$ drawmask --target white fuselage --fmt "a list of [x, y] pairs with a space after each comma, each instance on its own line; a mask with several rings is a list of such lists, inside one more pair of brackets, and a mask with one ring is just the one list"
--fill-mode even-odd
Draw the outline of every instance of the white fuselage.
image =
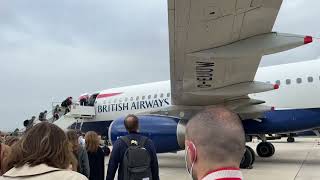
[[[272, 106], [278, 109], [295, 109], [316, 108], [320, 107], [320, 102], [317, 93], [320, 89], [320, 72], [317, 71], [320, 69], [320, 60], [312, 60], [314, 61], [309, 61], [287, 64], [259, 68], [257, 72], [255, 80], [263, 82], [269, 82], [272, 84], [280, 83], [280, 88], [276, 90], [257, 94], [251, 94], [250, 97], [252, 98], [266, 101], [266, 105]], [[170, 81], [163, 81], [159, 82], [110, 89], [100, 92], [100, 94], [112, 94], [117, 93], [116, 95], [99, 98], [97, 98], [95, 106], [96, 114], [95, 121], [110, 121], [122, 116], [132, 113], [134, 114], [160, 110], [171, 105]]]
[[278, 90], [272, 91], [256, 94], [249, 96], [255, 99], [260, 99], [266, 101], [266, 105], [273, 106], [277, 109], [295, 109], [320, 108], [320, 99], [318, 93], [320, 90], [320, 60], [313, 60], [311, 61], [307, 61], [295, 63], [272, 66], [267, 67], [259, 68], [256, 75], [256, 80], [265, 82], [269, 82], [275, 84], [280, 82], [280, 87]]

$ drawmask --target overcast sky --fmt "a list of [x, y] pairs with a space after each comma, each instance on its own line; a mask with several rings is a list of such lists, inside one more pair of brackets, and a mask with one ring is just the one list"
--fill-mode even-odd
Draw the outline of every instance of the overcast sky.
[[[7, 130], [20, 127], [24, 120], [49, 108], [52, 101], [61, 101], [66, 97], [71, 95], [75, 97], [84, 92], [93, 92], [98, 90], [121, 86], [169, 79], [169, 60], [167, 14], [167, 0], [58, 0], [52, 1], [34, 0], [30, 1], [12, 0], [0, 0], [0, 80], [1, 84], [0, 97], [1, 130]], [[320, 37], [320, 25], [317, 21], [320, 14], [318, 10], [320, 6], [319, 0], [294, 0], [285, 0], [276, 23], [274, 30], [281, 32], [309, 35]], [[314, 59], [320, 56], [319, 42], [309, 46], [264, 58], [262, 62], [262, 66]]]

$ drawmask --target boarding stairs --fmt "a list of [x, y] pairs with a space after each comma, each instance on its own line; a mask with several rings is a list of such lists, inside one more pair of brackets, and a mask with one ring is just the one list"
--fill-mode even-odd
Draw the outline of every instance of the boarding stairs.
[[[62, 109], [63, 114], [61, 115], [59, 119], [53, 122], [55, 124], [61, 128], [65, 130], [70, 129], [71, 125], [73, 129], [81, 130], [82, 128], [83, 122], [88, 121], [89, 121], [95, 118], [96, 114], [94, 106], [81, 106], [78, 104], [73, 104], [72, 106], [71, 104], [70, 112], [64, 115], [65, 109]], [[75, 125], [75, 126], [72, 125], [76, 124]]]
[[[54, 114], [56, 106], [61, 104], [62, 103], [56, 102], [52, 104], [52, 111], [47, 112], [46, 119], [47, 122], [56, 124], [56, 125], [65, 130], [70, 129], [71, 125], [74, 129], [81, 130], [84, 121], [89, 121], [95, 118], [96, 114], [94, 106], [80, 106], [79, 104], [75, 104], [71, 105], [70, 110], [71, 111], [66, 114], [65, 113], [66, 108], [61, 107], [59, 106], [58, 109], [59, 109], [57, 112], [59, 116], [59, 119], [57, 120], [54, 119]], [[30, 126], [33, 126], [37, 124], [43, 122], [39, 120], [39, 116], [34, 116], [37, 117], [33, 120], [33, 124]], [[21, 128], [20, 129], [20, 133], [25, 132], [26, 128], [27, 127], [23, 127]]]

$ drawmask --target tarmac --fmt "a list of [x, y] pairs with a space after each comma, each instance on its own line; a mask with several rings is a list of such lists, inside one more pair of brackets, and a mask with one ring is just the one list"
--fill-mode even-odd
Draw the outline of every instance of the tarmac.
[[[320, 180], [320, 145], [318, 144], [319, 138], [304, 138], [298, 137], [294, 143], [287, 143], [285, 138], [275, 141], [269, 141], [274, 144], [276, 151], [273, 157], [267, 158], [263, 158], [256, 156], [256, 160], [252, 169], [246, 169], [242, 170], [245, 180], [251, 180]], [[167, 180], [190, 180], [190, 178], [186, 172], [184, 156], [184, 150], [177, 153], [172, 153], [160, 154], [158, 155], [160, 171], [160, 179]], [[247, 145], [251, 146], [254, 150], [259, 142], [247, 143]], [[106, 160], [106, 165], [108, 162], [108, 157]]]

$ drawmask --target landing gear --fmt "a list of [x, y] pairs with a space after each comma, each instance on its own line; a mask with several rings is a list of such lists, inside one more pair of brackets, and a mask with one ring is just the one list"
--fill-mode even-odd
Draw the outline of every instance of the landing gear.
[[273, 144], [272, 144], [268, 142], [262, 142], [260, 143], [259, 143], [256, 149], [257, 153], [260, 157], [269, 157], [273, 156], [275, 152], [275, 148], [274, 148]]
[[254, 163], [255, 159], [255, 155], [254, 151], [251, 147], [247, 146], [246, 145], [246, 150], [240, 164], [240, 168], [245, 169], [252, 169], [252, 164]]
[[291, 143], [295, 142], [294, 134], [289, 134], [287, 140], [287, 142]]
[[256, 156], [255, 152], [251, 147], [247, 146], [246, 145], [246, 149], [247, 149], [251, 152], [252, 158], [251, 166], [252, 164], [253, 166], [253, 164], [255, 161], [255, 156]]
[[287, 140], [287, 142], [291, 143], [295, 142], [295, 138], [293, 137], [288, 137]]

